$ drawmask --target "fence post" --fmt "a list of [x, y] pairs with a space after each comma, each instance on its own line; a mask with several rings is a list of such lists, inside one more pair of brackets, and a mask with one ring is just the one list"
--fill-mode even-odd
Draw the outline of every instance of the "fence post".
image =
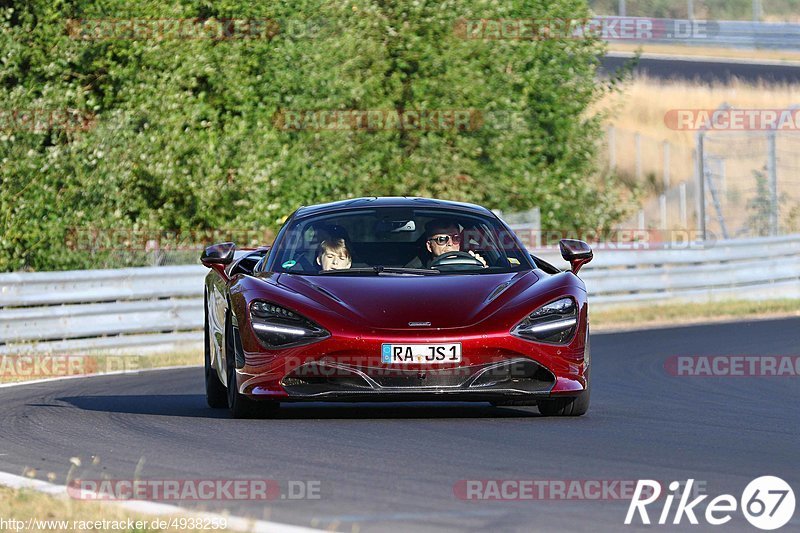
[[619, 16], [622, 17], [626, 16], [626, 0], [619, 0], [619, 7], [618, 12], [619, 10]]
[[687, 0], [687, 17], [690, 21], [694, 19], [694, 4], [693, 0]]
[[779, 211], [778, 192], [776, 150], [776, 129], [771, 129], [768, 134], [768, 163], [769, 181], [770, 203], [770, 212], [769, 227], [771, 236], [777, 236], [779, 232]]
[[680, 216], [681, 228], [688, 229], [687, 204], [687, 190], [686, 183], [684, 182], [679, 185], [679, 204]]
[[761, 20], [762, 16], [762, 4], [761, 0], [753, 0], [752, 7], [753, 15], [753, 21], [757, 22]]
[[664, 141], [663, 148], [663, 157], [664, 161], [663, 174], [663, 180], [664, 190], [667, 191], [670, 187], [670, 145], [668, 141]]
[[668, 225], [667, 222], [667, 199], [666, 194], [662, 194], [659, 198], [660, 215], [660, 219], [661, 229], [666, 230]]
[[704, 162], [704, 143], [705, 131], [699, 131], [696, 138], [695, 161], [695, 167], [697, 190], [697, 197], [696, 202], [699, 234], [704, 242], [706, 239], [706, 225], [705, 202], [705, 186], [704, 179], [705, 175]]

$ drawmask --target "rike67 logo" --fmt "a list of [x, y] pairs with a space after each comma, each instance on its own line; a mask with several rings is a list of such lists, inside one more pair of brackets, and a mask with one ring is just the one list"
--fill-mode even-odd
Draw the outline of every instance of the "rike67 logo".
[[[668, 485], [669, 492], [663, 500], [663, 506], [657, 520], [657, 524], [664, 525], [668, 523], [672, 510], [673, 502], [677, 496], [679, 500], [670, 524], [679, 525], [685, 516], [690, 525], [698, 525], [698, 514], [710, 525], [722, 525], [728, 523], [738, 508], [750, 524], [761, 530], [775, 530], [785, 525], [792, 519], [795, 509], [795, 496], [791, 486], [782, 479], [774, 476], [762, 476], [751, 481], [744, 490], [739, 501], [733, 495], [725, 494], [719, 495], [708, 502], [703, 513], [697, 508], [709, 496], [700, 495], [690, 501], [694, 479], [689, 479], [685, 484], [685, 489], [680, 491], [682, 484], [675, 480]], [[662, 491], [660, 482], [652, 480], [639, 480], [625, 519], [626, 526], [632, 524], [637, 513], [642, 524], [651, 525], [651, 520], [646, 507], [660, 499]]]

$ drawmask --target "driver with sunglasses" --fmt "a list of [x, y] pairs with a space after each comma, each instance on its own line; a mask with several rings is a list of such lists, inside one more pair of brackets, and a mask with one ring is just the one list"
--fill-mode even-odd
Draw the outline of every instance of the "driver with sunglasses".
[[[426, 224], [425, 241], [426, 247], [432, 256], [424, 266], [425, 268], [429, 268], [431, 263], [440, 256], [448, 252], [461, 251], [461, 246], [463, 237], [458, 225], [454, 221], [443, 219], [438, 219], [430, 221]], [[488, 267], [485, 259], [479, 254], [472, 251], [467, 252], [482, 263], [484, 267]], [[417, 257], [416, 261], [422, 266], [421, 262]]]

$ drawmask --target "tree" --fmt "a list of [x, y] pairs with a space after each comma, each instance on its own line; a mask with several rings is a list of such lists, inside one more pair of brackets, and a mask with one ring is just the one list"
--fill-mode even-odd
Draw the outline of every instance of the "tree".
[[[65, 245], [70, 228], [92, 226], [102, 230], [124, 228], [175, 232], [213, 228], [276, 229], [296, 206], [364, 195], [421, 195], [476, 202], [508, 212], [541, 207], [545, 229], [600, 228], [619, 218], [614, 184], [599, 174], [596, 153], [601, 117], [588, 111], [608, 87], [596, 81], [597, 58], [604, 46], [597, 38], [507, 39], [478, 19], [574, 19], [589, 16], [585, 0], [549, 0], [497, 2], [487, 0], [401, 1], [355, 0], [346, 3], [302, 0], [249, 4], [236, 1], [128, 2], [121, 0], [56, 2], [34, 0], [13, 2], [1, 15], [0, 110], [73, 110], [96, 118], [84, 132], [56, 125], [35, 130], [0, 126], [0, 225], [0, 270], [92, 267], [117, 262], [119, 254], [88, 256]], [[168, 29], [145, 36], [101, 25], [111, 17], [152, 26], [152, 19], [200, 19], [201, 38], [187, 39]], [[384, 125], [393, 116], [407, 118], [409, 113], [468, 112], [469, 127], [400, 128]], [[382, 126], [333, 130], [314, 125], [314, 119], [328, 113], [372, 110], [384, 118]], [[301, 128], [286, 128], [280, 119], [293, 112], [311, 112]]]

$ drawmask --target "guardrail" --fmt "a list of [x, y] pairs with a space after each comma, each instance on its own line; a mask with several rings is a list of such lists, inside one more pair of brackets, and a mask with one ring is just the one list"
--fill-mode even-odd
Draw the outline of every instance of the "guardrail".
[[[795, 23], [777, 22], [708, 20], [663, 19], [636, 17], [627, 17], [624, 19], [633, 21], [629, 26], [637, 28], [636, 20], [640, 21], [638, 28], [653, 28], [652, 32], [641, 32], [641, 36], [634, 32], [629, 35], [623, 34], [619, 36], [612, 31], [608, 39], [617, 41], [621, 36], [624, 42], [676, 44], [684, 44], [700, 46], [733, 47], [751, 49], [771, 49], [800, 50], [800, 24]], [[620, 17], [597, 17], [601, 20], [620, 20]]]
[[[127, 349], [174, 348], [185, 342], [198, 343], [202, 340], [203, 302], [203, 279], [207, 270], [199, 265], [55, 272], [0, 274], [0, 354], [28, 352], [76, 352], [100, 349]], [[624, 250], [595, 247], [595, 260], [580, 271], [591, 297], [591, 308], [637, 303], [725, 301], [729, 299], [800, 298], [800, 235], [780, 237], [719, 241], [703, 248]], [[535, 254], [558, 266], [566, 266], [555, 248], [535, 249]]]
[[[591, 298], [590, 303], [593, 308], [629, 303], [702, 302], [747, 299], [800, 298], [800, 235], [719, 241], [701, 248], [696, 245], [684, 244], [685, 249], [604, 250], [602, 245], [595, 248], [595, 259], [580, 272]], [[542, 249], [533, 253], [557, 265], [563, 262], [555, 249]]]
[[75, 352], [94, 349], [103, 349], [173, 347], [180, 343], [201, 341], [203, 317], [203, 279], [208, 270], [200, 265], [51, 272], [0, 274], [0, 354], [30, 351], [41, 352]]

